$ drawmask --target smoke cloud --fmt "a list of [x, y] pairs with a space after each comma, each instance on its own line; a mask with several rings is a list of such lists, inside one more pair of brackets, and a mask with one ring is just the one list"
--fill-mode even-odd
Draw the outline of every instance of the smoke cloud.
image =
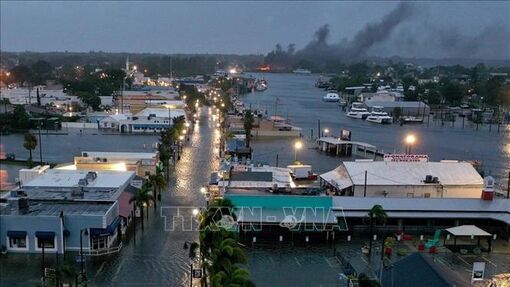
[[327, 41], [330, 34], [329, 25], [325, 24], [316, 31], [314, 35], [314, 39], [303, 49], [297, 52], [297, 56], [317, 60], [318, 58], [325, 59], [337, 59], [344, 60], [348, 59], [353, 60], [365, 55], [366, 51], [372, 47], [373, 45], [386, 40], [397, 26], [413, 15], [414, 11], [413, 7], [408, 2], [401, 2], [397, 7], [388, 14], [384, 16], [381, 21], [368, 24], [354, 36], [352, 40], [348, 41], [344, 40], [334, 44], [328, 44]]
[[411, 2], [400, 2], [393, 10], [383, 16], [381, 20], [369, 23], [360, 30], [350, 39], [343, 39], [330, 44], [330, 25], [326, 24], [318, 28], [314, 34], [312, 39], [303, 49], [294, 51], [294, 46], [286, 53], [280, 50], [280, 54], [273, 52], [272, 59], [266, 59], [289, 65], [294, 65], [302, 60], [307, 60], [317, 64], [324, 64], [332, 61], [353, 62], [369, 57], [395, 57], [449, 59], [457, 58], [468, 59], [491, 59], [495, 60], [510, 59], [510, 25], [503, 23], [495, 23], [486, 27], [478, 32], [474, 31], [468, 31], [463, 27], [455, 27], [455, 23], [449, 26], [438, 26], [439, 24], [429, 20], [426, 7]]

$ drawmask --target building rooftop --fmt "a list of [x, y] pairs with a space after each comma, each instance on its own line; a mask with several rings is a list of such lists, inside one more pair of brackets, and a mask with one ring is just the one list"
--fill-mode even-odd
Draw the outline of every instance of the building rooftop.
[[366, 100], [365, 105], [369, 107], [378, 106], [382, 106], [388, 108], [400, 107], [401, 108], [426, 108], [429, 106], [428, 105], [422, 102], [418, 101], [367, 101]]
[[362, 197], [334, 196], [332, 200], [333, 210], [337, 211], [337, 216], [354, 217], [364, 217], [371, 208], [377, 204], [383, 206], [388, 216], [398, 218], [485, 218], [498, 220], [510, 224], [510, 199], [498, 199], [490, 200], [455, 198], [395, 198], [373, 197]]
[[146, 108], [144, 109], [135, 115], [138, 117], [148, 117], [151, 115], [155, 115], [155, 117], [162, 118], [169, 118], [169, 114], [172, 118], [183, 116], [186, 117], [186, 112], [182, 109], [177, 109], [157, 108]]
[[156, 158], [157, 154], [156, 152], [105, 152], [87, 151], [83, 151], [81, 156], [85, 156], [95, 158], [119, 159], [133, 160], [146, 159], [152, 159]]
[[439, 184], [446, 185], [483, 185], [483, 179], [471, 164], [467, 162], [450, 161], [432, 162], [396, 162], [374, 161], [355, 161], [351, 162], [345, 162], [334, 170], [321, 175], [320, 177], [341, 189], [346, 188], [352, 185], [364, 185], [365, 179], [365, 172], [367, 172], [367, 185], [428, 185], [423, 181], [428, 174], [439, 178]]
[[95, 202], [66, 202], [44, 201], [36, 201], [30, 200], [28, 211], [21, 212], [17, 209], [13, 209], [6, 204], [0, 205], [0, 215], [13, 215], [36, 216], [59, 216], [60, 212], [62, 212], [66, 215], [78, 215], [101, 216], [106, 215], [111, 208], [118, 203], [112, 202], [105, 202], [101, 203]]
[[[23, 188], [65, 188], [78, 187], [80, 179], [84, 179], [89, 171], [87, 170], [70, 170], [52, 169], [47, 171], [43, 174], [31, 180], [23, 185]], [[87, 183], [86, 188], [108, 189], [117, 189], [125, 184], [133, 178], [135, 172], [129, 171], [96, 171], [97, 178]]]

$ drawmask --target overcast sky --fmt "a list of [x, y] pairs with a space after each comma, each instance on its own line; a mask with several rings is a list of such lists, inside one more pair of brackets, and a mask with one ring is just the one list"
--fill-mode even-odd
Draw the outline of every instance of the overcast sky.
[[[298, 49], [304, 47], [311, 39], [315, 30], [323, 24], [330, 24], [330, 42], [337, 42], [343, 38], [350, 39], [369, 22], [377, 22], [396, 7], [397, 2], [186, 2], [104, 2], [98, 1], [76, 2], [48, 2], [42, 1], [26, 2], [1, 0], [0, 25], [1, 39], [0, 48], [5, 51], [91, 51], [175, 53], [211, 53], [264, 54], [271, 50], [276, 43], [295, 43]], [[488, 33], [496, 36], [483, 38], [482, 48], [477, 53], [484, 57], [510, 58], [510, 2], [438, 2], [414, 2], [416, 13], [398, 26], [388, 37], [388, 41], [372, 48], [369, 53], [376, 55], [394, 55], [424, 57], [456, 56], [454, 49], [448, 49], [443, 42], [441, 48], [423, 47], [423, 43], [434, 42], [428, 37], [421, 37], [444, 32], [453, 33], [455, 43], [463, 42], [462, 37], [478, 38]]]

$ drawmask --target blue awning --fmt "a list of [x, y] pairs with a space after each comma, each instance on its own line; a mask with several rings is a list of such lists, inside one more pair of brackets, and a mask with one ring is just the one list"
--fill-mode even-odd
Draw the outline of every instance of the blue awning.
[[25, 238], [27, 234], [27, 232], [25, 231], [7, 231], [7, 236], [13, 238]]
[[116, 228], [117, 228], [121, 221], [121, 219], [120, 217], [116, 217], [116, 219], [114, 219], [112, 223], [105, 228], [90, 228], [90, 234], [92, 238], [102, 237], [107, 236], [109, 236], [115, 233]]
[[117, 228], [121, 221], [121, 218], [120, 217], [116, 217], [116, 218], [106, 229], [112, 234], [114, 233], [116, 228]]
[[37, 231], [35, 234], [36, 237], [40, 239], [54, 239], [55, 235], [55, 232], [45, 231]]

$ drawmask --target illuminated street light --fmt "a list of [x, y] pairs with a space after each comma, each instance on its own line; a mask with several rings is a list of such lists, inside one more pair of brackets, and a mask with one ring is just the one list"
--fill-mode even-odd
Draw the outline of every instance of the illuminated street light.
[[329, 134], [329, 130], [330, 129], [326, 128], [324, 130], [324, 136], [327, 136]]
[[415, 143], [416, 142], [416, 138], [414, 134], [408, 134], [405, 138], [406, 147], [407, 151], [406, 152], [407, 154], [411, 154], [412, 147]]
[[294, 147], [295, 153], [295, 157], [294, 161], [297, 161], [297, 151], [303, 147], [303, 145], [301, 141], [297, 141], [296, 143], [295, 141]]
[[200, 192], [204, 194], [207, 192], [207, 188], [204, 186], [203, 185], [200, 189]]
[[193, 215], [196, 216], [199, 214], [199, 210], [197, 209], [193, 209], [192, 212]]

